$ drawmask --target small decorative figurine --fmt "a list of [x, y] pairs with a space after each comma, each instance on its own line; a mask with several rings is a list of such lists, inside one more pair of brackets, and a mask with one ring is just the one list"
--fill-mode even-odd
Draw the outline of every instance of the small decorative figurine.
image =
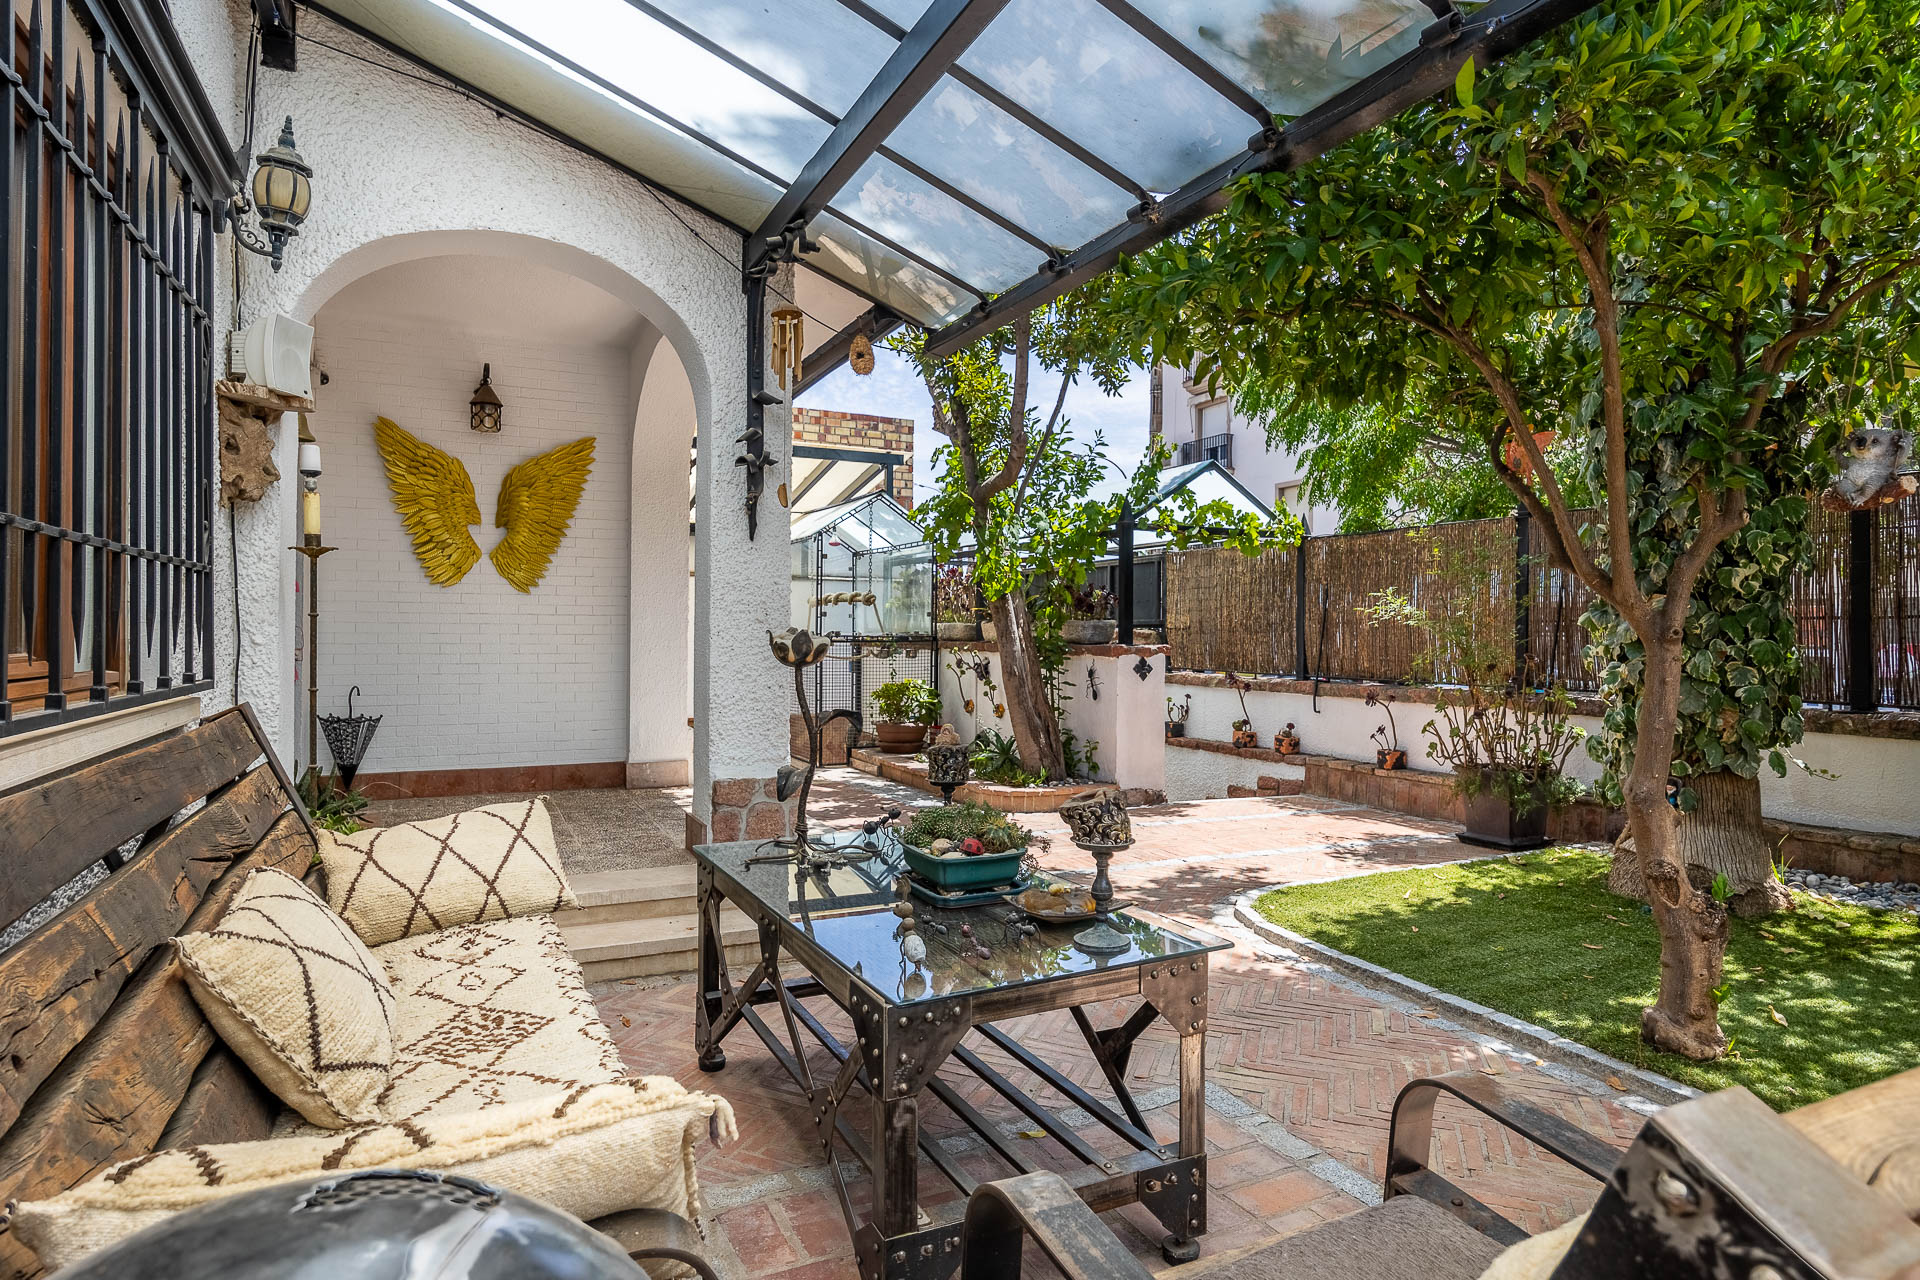
[[942, 790], [944, 803], [951, 804], [954, 790], [970, 779], [970, 766], [968, 749], [961, 744], [958, 736], [950, 725], [943, 725], [927, 751], [928, 769], [928, 781]]
[[[778, 634], [768, 631], [769, 646], [776, 660], [793, 670], [795, 696], [808, 737], [808, 761], [804, 771], [791, 764], [781, 766], [777, 774], [777, 797], [784, 802], [797, 791], [799, 798], [792, 835], [773, 842], [775, 847], [789, 851], [784, 857], [812, 870], [842, 864], [842, 857], [828, 848], [811, 843], [808, 836], [807, 807], [811, 783], [819, 765], [824, 727], [842, 717], [851, 722], [856, 740], [862, 724], [859, 712], [845, 709], [838, 710], [818, 720], [807, 699], [805, 671], [825, 659], [832, 645], [828, 637], [816, 637], [804, 629], [790, 628]], [[757, 861], [782, 859], [771, 857], [750, 859], [748, 866]]]

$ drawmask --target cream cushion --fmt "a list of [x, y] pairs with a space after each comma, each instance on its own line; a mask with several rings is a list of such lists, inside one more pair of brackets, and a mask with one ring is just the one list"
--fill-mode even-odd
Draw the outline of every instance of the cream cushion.
[[318, 832], [318, 852], [325, 870], [329, 904], [372, 946], [465, 924], [549, 912], [578, 905], [560, 865], [545, 797], [490, 805], [439, 818], [345, 834]]
[[278, 1097], [315, 1125], [331, 1129], [381, 1118], [375, 1101], [388, 1087], [394, 1052], [395, 998], [382, 967], [346, 924], [300, 881], [278, 870], [256, 869], [242, 883], [223, 917], [211, 930], [178, 937], [174, 943], [189, 990], [219, 1036]]
[[693, 1154], [701, 1134], [723, 1141], [734, 1137], [733, 1111], [724, 1099], [688, 1091], [671, 1077], [646, 1077], [584, 1086], [504, 1105], [327, 1133], [157, 1152], [118, 1164], [54, 1198], [16, 1205], [11, 1229], [54, 1271], [176, 1212], [261, 1187], [371, 1168], [409, 1168], [463, 1175], [537, 1199], [587, 1220], [635, 1207], [662, 1208], [694, 1220], [700, 1212]]

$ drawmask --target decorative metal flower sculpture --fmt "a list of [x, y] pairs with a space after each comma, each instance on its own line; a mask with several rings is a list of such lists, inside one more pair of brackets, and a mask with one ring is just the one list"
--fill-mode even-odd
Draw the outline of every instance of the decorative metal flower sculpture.
[[777, 795], [784, 801], [798, 791], [799, 801], [792, 836], [776, 842], [779, 847], [791, 850], [794, 857], [806, 865], [828, 865], [834, 860], [831, 854], [809, 843], [806, 810], [811, 784], [821, 756], [823, 729], [838, 718], [850, 721], [856, 738], [862, 729], [860, 712], [848, 709], [837, 710], [818, 720], [807, 698], [804, 672], [827, 658], [832, 644], [830, 637], [817, 637], [804, 629], [790, 628], [780, 633], [767, 632], [774, 658], [793, 670], [795, 695], [807, 731], [808, 761], [804, 771], [789, 763], [778, 770]]

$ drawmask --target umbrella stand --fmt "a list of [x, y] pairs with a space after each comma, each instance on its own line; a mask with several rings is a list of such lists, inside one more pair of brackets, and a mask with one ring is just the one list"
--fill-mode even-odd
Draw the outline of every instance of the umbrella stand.
[[357, 685], [350, 689], [348, 697], [348, 713], [345, 717], [329, 716], [319, 718], [319, 722], [335, 764], [337, 775], [344, 789], [351, 791], [354, 778], [382, 717], [357, 715], [353, 711], [353, 697], [360, 692]]

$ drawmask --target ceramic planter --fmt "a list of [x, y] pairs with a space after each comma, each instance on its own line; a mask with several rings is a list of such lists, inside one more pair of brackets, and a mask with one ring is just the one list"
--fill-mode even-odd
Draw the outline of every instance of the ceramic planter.
[[980, 639], [981, 627], [978, 622], [940, 622], [936, 624], [937, 638], [942, 641], [957, 642], [971, 641]]
[[1406, 768], [1406, 751], [1397, 749], [1379, 749], [1376, 753], [1376, 767], [1383, 770], [1399, 770]]
[[1258, 748], [1258, 737], [1251, 728], [1237, 728], [1232, 731], [1232, 745], [1236, 748]]
[[901, 847], [910, 870], [924, 881], [944, 891], [985, 889], [1013, 883], [1018, 877], [1024, 849], [1016, 849], [994, 854], [983, 854], [970, 857], [954, 853], [943, 857], [904, 843]]
[[926, 739], [927, 727], [923, 725], [903, 724], [894, 724], [882, 722], [874, 726], [879, 749], [885, 752], [902, 753], [916, 753], [922, 749]]
[[1176, 721], [1166, 721], [1166, 738], [1184, 738], [1186, 729], [1186, 722]]
[[1284, 755], [1298, 754], [1300, 750], [1300, 740], [1296, 737], [1288, 737], [1276, 735], [1274, 742], [1274, 749]]
[[1546, 831], [1549, 813], [1545, 783], [1533, 783], [1531, 801], [1523, 813], [1516, 813], [1512, 800], [1483, 783], [1465, 797], [1465, 829], [1460, 837], [1462, 841], [1479, 846], [1509, 851], [1520, 851], [1541, 848], [1549, 843]]
[[1087, 645], [1112, 643], [1116, 630], [1116, 624], [1113, 620], [1073, 619], [1063, 623], [1063, 637], [1068, 643]]

